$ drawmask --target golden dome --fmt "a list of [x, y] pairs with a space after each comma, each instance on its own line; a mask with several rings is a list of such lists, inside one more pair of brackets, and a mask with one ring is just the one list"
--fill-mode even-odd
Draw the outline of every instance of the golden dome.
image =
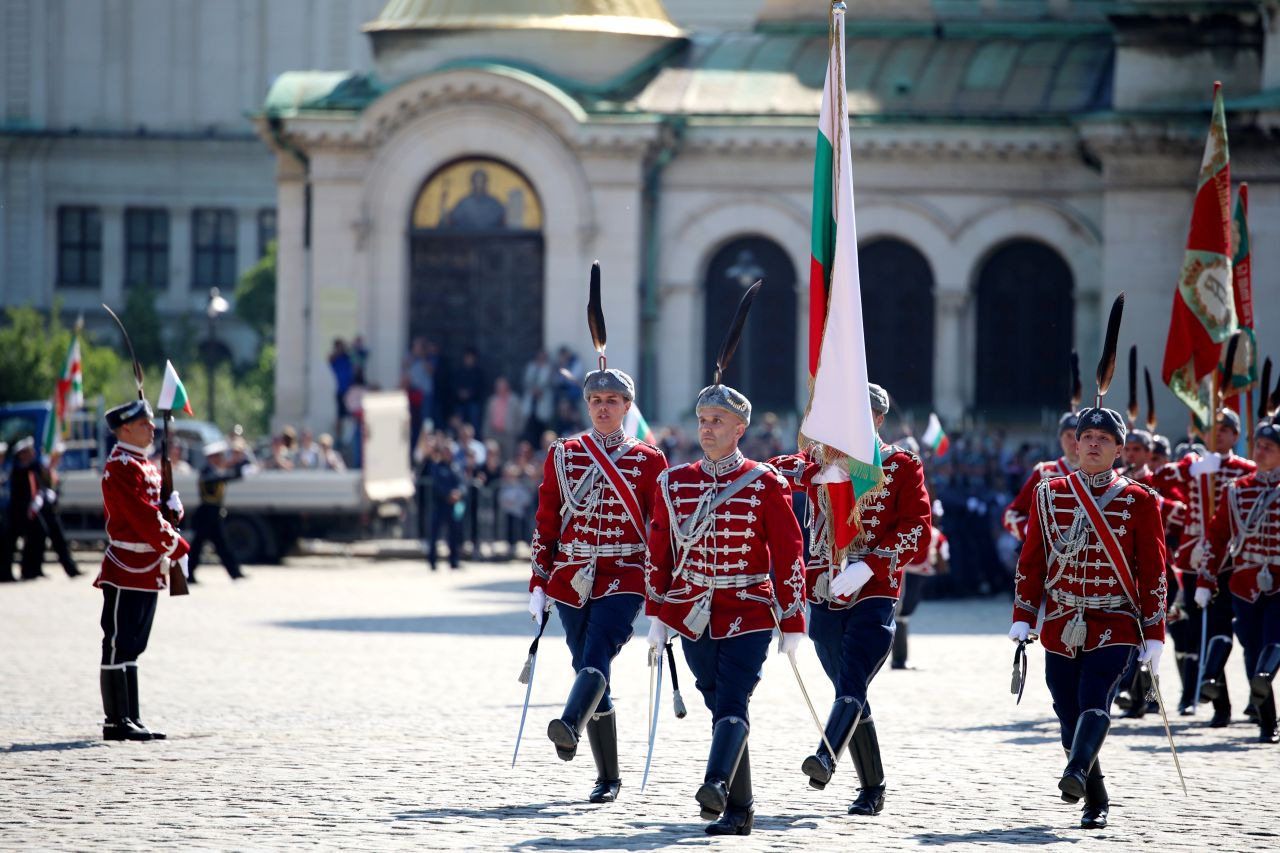
[[389, 0], [377, 19], [365, 25], [363, 29], [372, 33], [402, 31], [443, 30], [561, 30], [679, 38], [683, 33], [670, 20], [660, 0], [482, 0]]

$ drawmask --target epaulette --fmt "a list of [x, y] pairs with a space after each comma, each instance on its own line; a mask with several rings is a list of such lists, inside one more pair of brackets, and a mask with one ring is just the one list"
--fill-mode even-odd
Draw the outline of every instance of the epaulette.
[[882, 459], [886, 459], [892, 456], [900, 453], [906, 455], [914, 461], [920, 461], [920, 457], [908, 448], [891, 444], [886, 444], [882, 447], [888, 452], [882, 455]]

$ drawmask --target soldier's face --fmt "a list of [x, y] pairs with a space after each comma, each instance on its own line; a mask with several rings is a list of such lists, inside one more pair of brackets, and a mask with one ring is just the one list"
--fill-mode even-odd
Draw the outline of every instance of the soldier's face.
[[144, 448], [150, 445], [154, 439], [155, 429], [154, 425], [150, 418], [142, 417], [129, 422], [118, 428], [116, 433], [119, 440], [131, 445]]
[[1254, 452], [1254, 460], [1261, 471], [1271, 471], [1280, 465], [1280, 445], [1270, 439], [1264, 438], [1258, 438], [1255, 443]]
[[1068, 460], [1075, 459], [1078, 453], [1078, 443], [1073, 431], [1065, 430], [1060, 433], [1060, 445], [1064, 455]]
[[1119, 448], [1117, 441], [1109, 432], [1099, 429], [1086, 429], [1081, 434], [1077, 443], [1079, 458], [1079, 467], [1089, 474], [1101, 473], [1113, 467]]
[[1239, 438], [1239, 431], [1234, 428], [1224, 421], [1219, 421], [1215, 435], [1215, 451], [1218, 453], [1226, 453], [1234, 447]]
[[703, 451], [708, 458], [715, 461], [731, 454], [736, 448], [747, 427], [741, 419], [725, 410], [716, 408], [709, 408], [703, 410], [698, 416], [699, 442]]
[[1140, 467], [1150, 462], [1151, 455], [1149, 450], [1140, 444], [1135, 442], [1126, 442], [1123, 452], [1124, 460], [1127, 466]]
[[592, 392], [587, 399], [589, 413], [593, 425], [597, 430], [606, 435], [615, 431], [621, 427], [631, 404], [618, 392]]

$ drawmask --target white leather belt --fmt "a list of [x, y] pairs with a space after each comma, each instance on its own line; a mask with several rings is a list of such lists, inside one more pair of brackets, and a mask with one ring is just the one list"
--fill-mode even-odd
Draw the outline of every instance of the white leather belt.
[[610, 544], [595, 545], [579, 541], [575, 541], [564, 544], [559, 550], [570, 556], [587, 558], [592, 557], [625, 557], [645, 552], [647, 546], [642, 543]]
[[1113, 609], [1129, 605], [1127, 599], [1124, 595], [1102, 595], [1080, 596], [1067, 592], [1054, 589], [1049, 591], [1051, 599], [1057, 603], [1070, 608], [1097, 609]]
[[151, 546], [145, 543], [124, 542], [112, 539], [110, 542], [111, 547], [136, 553], [154, 553], [155, 549]]
[[770, 575], [766, 573], [761, 573], [737, 575], [709, 575], [693, 570], [686, 570], [683, 577], [691, 583], [710, 589], [739, 589], [757, 585], [770, 579]]

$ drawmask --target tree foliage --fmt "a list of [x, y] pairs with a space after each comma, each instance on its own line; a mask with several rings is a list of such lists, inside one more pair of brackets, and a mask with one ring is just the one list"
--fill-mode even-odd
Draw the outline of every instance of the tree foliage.
[[241, 275], [235, 290], [235, 313], [256, 332], [264, 343], [274, 340], [276, 296], [276, 272], [277, 244], [273, 240], [268, 246], [266, 255], [254, 266]]
[[[0, 402], [16, 402], [50, 398], [53, 394], [74, 332], [59, 320], [60, 304], [56, 304], [47, 317], [33, 307], [9, 307], [0, 312], [0, 396]], [[111, 347], [95, 344], [92, 334], [84, 333], [80, 336], [84, 394], [86, 401], [113, 388], [122, 376], [127, 376], [127, 366]]]

